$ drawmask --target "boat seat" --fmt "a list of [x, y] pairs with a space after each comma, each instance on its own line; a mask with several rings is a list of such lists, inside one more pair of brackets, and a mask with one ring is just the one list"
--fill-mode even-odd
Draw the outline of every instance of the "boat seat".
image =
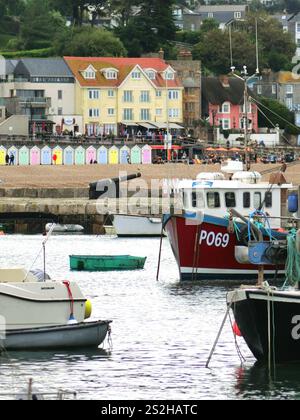
[[26, 281], [27, 282], [37, 282], [38, 280], [36, 276], [29, 272], [29, 273], [23, 268], [1, 268], [0, 271], [0, 283], [18, 283]]

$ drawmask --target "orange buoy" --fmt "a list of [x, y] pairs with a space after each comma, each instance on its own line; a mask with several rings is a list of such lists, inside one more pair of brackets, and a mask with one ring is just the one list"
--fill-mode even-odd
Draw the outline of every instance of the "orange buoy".
[[233, 333], [237, 336], [242, 337], [242, 335], [238, 326], [236, 322], [235, 321], [232, 327], [233, 331]]

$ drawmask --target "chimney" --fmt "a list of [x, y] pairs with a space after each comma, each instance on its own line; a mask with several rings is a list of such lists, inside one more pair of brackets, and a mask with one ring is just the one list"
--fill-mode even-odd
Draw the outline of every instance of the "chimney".
[[161, 47], [158, 53], [158, 57], [163, 60], [164, 60], [164, 51]]
[[223, 87], [226, 88], [230, 87], [229, 81], [229, 77], [226, 75], [221, 75], [219, 78], [220, 81]]
[[184, 49], [185, 50], [180, 50], [180, 51], [177, 57], [177, 60], [190, 61], [192, 61], [193, 57], [192, 56], [192, 52], [190, 50]]

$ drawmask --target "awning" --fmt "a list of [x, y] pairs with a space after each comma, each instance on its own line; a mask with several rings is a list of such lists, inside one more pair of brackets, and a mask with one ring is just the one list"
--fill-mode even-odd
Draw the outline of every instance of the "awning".
[[139, 126], [149, 129], [156, 129], [157, 127], [152, 124], [145, 122], [141, 123], [139, 123]]
[[123, 122], [123, 121], [120, 123], [126, 126], [134, 126], [138, 127], [139, 125], [133, 122], [128, 122], [130, 121], [126, 122]]
[[[151, 145], [151, 147], [150, 145], [151, 149], [156, 150], [164, 150], [165, 148], [165, 146], [163, 145]], [[174, 145], [172, 145], [172, 150], [182, 150], [183, 148], [182, 146]]]
[[[171, 129], [183, 129], [185, 128], [180, 125], [176, 123], [171, 123], [171, 122], [168, 125], [170, 130]], [[155, 122], [154, 124], [158, 127], [156, 128], [163, 129], [167, 129], [167, 124], [165, 123], [161, 123]]]

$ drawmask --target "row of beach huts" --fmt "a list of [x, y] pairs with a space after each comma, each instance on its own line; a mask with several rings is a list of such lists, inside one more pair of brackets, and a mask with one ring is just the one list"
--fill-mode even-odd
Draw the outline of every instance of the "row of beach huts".
[[131, 148], [127, 146], [119, 147], [115, 146], [107, 147], [103, 146], [99, 147], [91, 146], [87, 147], [81, 146], [69, 146], [65, 147], [57, 146], [39, 146], [35, 145], [31, 147], [25, 146], [20, 147], [14, 146], [7, 147], [0, 145], [0, 165], [6, 165], [8, 162], [8, 157], [15, 157], [9, 161], [15, 165], [20, 165], [24, 166], [31, 165], [49, 165], [53, 164], [60, 165], [82, 165], [95, 163], [102, 164], [151, 164], [153, 151], [150, 145], [146, 145], [142, 147], [136, 145]]

